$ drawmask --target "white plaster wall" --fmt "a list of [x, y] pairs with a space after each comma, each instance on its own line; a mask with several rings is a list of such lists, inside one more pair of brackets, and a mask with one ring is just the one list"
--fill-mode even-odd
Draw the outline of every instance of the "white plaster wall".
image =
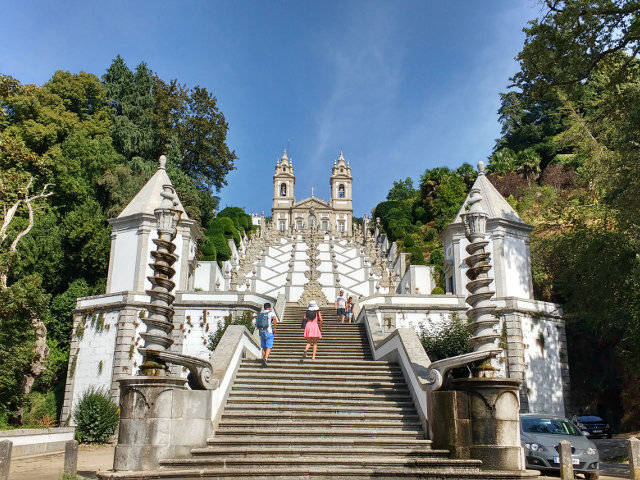
[[[146, 256], [145, 266], [145, 290], [153, 288], [150, 282], [147, 278], [153, 275], [153, 271], [150, 265], [153, 260], [151, 256], [151, 251], [153, 251], [155, 247], [153, 240], [158, 238], [158, 232], [155, 228], [150, 231], [148, 244], [146, 250], [142, 254]], [[178, 256], [178, 260], [173, 268], [176, 270], [176, 274], [173, 279], [174, 282], [178, 283], [179, 274], [180, 270], [178, 265], [180, 260], [179, 256], [182, 250], [182, 245], [181, 236], [177, 236], [175, 242], [177, 247], [174, 253]]]
[[215, 331], [218, 326], [224, 324], [224, 317], [229, 315], [230, 309], [190, 309], [185, 312], [185, 322], [182, 330], [183, 340], [182, 353], [188, 355], [208, 359], [212, 352], [207, 348], [208, 338]]
[[213, 264], [216, 262], [203, 261], [198, 263], [196, 267], [194, 279], [194, 290], [210, 291], [210, 286], [215, 277], [215, 273], [213, 269]]
[[506, 278], [506, 296], [525, 298], [533, 298], [530, 281], [530, 271], [528, 255], [528, 249], [524, 239], [505, 235], [503, 242], [504, 263]]
[[109, 291], [105, 293], [119, 292], [133, 289], [138, 241], [138, 235], [136, 230], [117, 231], [115, 241], [113, 259], [113, 265], [110, 270], [111, 274], [111, 282]]
[[419, 333], [424, 331], [427, 334], [435, 334], [442, 330], [447, 325], [451, 322], [452, 316], [450, 312], [434, 312], [414, 311], [414, 310], [387, 312], [377, 310], [376, 315], [380, 326], [386, 323], [386, 319], [391, 318], [396, 328], [411, 328]]
[[530, 410], [531, 413], [544, 413], [564, 415], [564, 408], [563, 389], [561, 371], [560, 346], [559, 334], [556, 322], [552, 320], [539, 319], [523, 315], [521, 322], [524, 348], [525, 370], [525, 378]]
[[82, 326], [82, 339], [78, 336], [79, 328], [74, 331], [74, 335], [78, 340], [78, 349], [73, 376], [72, 405], [75, 406], [85, 391], [91, 387], [103, 388], [108, 392], [111, 386], [118, 317], [119, 312], [108, 312], [104, 314], [104, 322], [101, 329], [98, 324], [98, 314], [93, 321], [89, 317], [80, 321], [79, 326]]

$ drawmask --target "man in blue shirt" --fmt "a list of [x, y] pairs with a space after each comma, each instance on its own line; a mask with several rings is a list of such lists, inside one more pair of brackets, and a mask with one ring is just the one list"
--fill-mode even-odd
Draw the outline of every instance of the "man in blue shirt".
[[276, 315], [271, 308], [271, 304], [267, 302], [263, 305], [263, 309], [259, 314], [256, 320], [256, 325], [259, 329], [262, 352], [262, 362], [264, 366], [267, 366], [268, 357], [273, 347], [274, 336], [276, 329], [276, 325], [278, 320]]

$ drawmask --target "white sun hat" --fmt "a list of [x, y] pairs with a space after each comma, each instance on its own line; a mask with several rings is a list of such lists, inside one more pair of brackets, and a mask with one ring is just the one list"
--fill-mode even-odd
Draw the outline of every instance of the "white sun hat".
[[308, 306], [308, 310], [313, 311], [318, 311], [319, 309], [319, 308], [315, 300], [313, 300], [309, 302]]

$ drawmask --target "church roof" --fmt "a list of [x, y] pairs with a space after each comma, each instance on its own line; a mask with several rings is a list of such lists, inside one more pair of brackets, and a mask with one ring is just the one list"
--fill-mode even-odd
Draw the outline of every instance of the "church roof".
[[296, 202], [293, 206], [293, 208], [299, 207], [304, 205], [311, 204], [310, 207], [314, 203], [316, 203], [319, 207], [328, 208], [329, 208], [329, 203], [316, 197], [309, 197]]
[[[158, 169], [131, 201], [118, 216], [117, 218], [121, 218], [138, 214], [146, 214], [153, 215], [155, 209], [161, 207], [162, 198], [160, 194], [164, 185], [172, 183], [165, 170], [166, 158], [163, 154], [160, 158]], [[189, 219], [180, 201], [176, 196], [178, 204], [177, 207], [182, 213], [181, 220]]]
[[[481, 208], [487, 213], [489, 219], [502, 219], [517, 223], [526, 224], [517, 213], [493, 185], [485, 175], [483, 162], [479, 162], [478, 166], [479, 174], [472, 188], [478, 188], [482, 197], [480, 204]], [[470, 193], [452, 223], [462, 223], [462, 219], [461, 215], [466, 212], [466, 206], [469, 200]]]

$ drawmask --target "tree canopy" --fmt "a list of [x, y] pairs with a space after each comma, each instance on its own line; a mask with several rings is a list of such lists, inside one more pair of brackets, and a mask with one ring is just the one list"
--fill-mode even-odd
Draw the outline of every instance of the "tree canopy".
[[110, 244], [110, 230], [106, 219], [117, 216], [157, 168], [157, 158], [162, 152], [168, 156], [167, 171], [188, 214], [205, 230], [213, 220], [218, 200], [212, 193], [226, 184], [225, 176], [234, 166], [236, 156], [226, 143], [228, 125], [213, 95], [201, 86], [187, 87], [176, 80], [164, 81], [142, 62], [133, 70], [117, 55], [101, 79], [91, 73], [56, 71], [44, 85], [24, 85], [10, 76], [0, 76], [0, 206], [4, 215], [0, 239], [0, 308], [3, 321], [0, 330], [0, 361], [3, 365], [0, 385], [3, 401], [0, 407], [0, 425], [9, 420], [20, 421], [33, 395], [47, 391], [64, 381], [75, 298], [104, 292]]

